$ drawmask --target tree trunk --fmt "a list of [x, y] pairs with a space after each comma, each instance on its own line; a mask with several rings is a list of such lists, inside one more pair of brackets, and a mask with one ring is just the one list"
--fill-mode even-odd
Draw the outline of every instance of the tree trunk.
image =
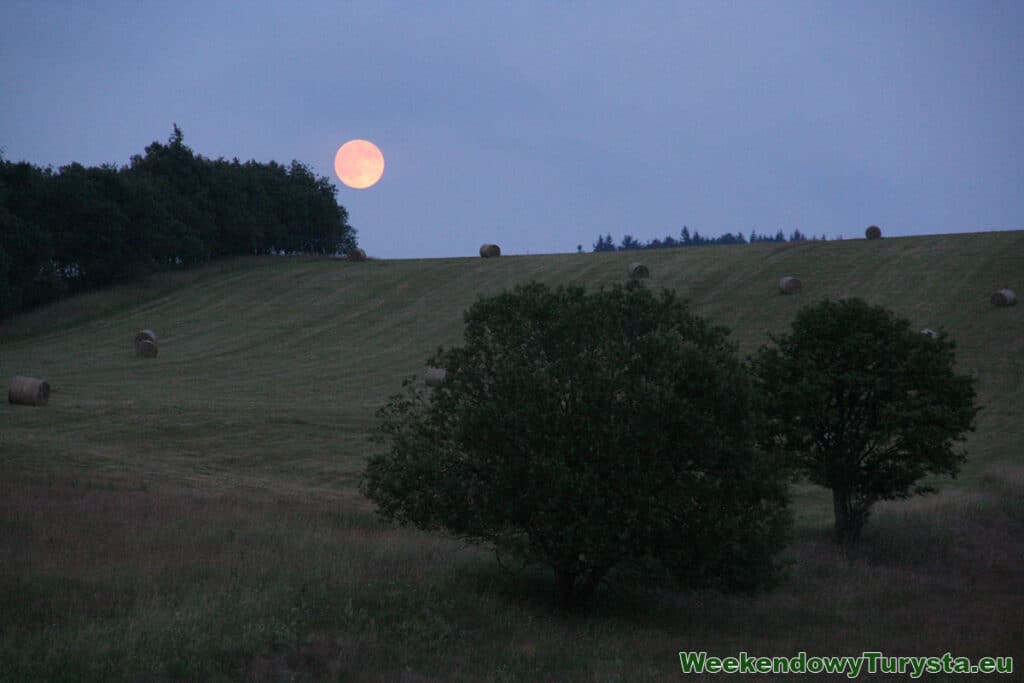
[[581, 582], [577, 592], [578, 604], [584, 604], [590, 601], [605, 573], [604, 570], [591, 569], [585, 576]]
[[853, 504], [853, 497], [844, 490], [833, 488], [833, 508], [836, 512], [836, 543], [843, 545], [854, 545], [860, 537], [860, 530], [867, 519], [866, 511], [858, 508]]
[[835, 541], [840, 544], [846, 545], [854, 542], [859, 531], [853, 512], [850, 493], [833, 488], [834, 519]]
[[587, 603], [592, 597], [607, 571], [606, 569], [593, 569], [589, 571], [577, 572], [556, 569], [555, 572], [561, 599], [561, 608], [566, 611], [571, 611]]
[[564, 611], [571, 611], [576, 605], [577, 596], [575, 591], [576, 577], [575, 571], [561, 570], [556, 568], [555, 571], [561, 602], [561, 606]]

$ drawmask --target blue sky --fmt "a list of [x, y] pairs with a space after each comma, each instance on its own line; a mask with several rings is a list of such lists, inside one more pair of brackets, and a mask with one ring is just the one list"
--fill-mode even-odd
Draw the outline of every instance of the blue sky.
[[[179, 125], [189, 146], [203, 156], [289, 162], [295, 158], [333, 180], [369, 255], [390, 258], [475, 255], [481, 242], [497, 242], [507, 254], [589, 250], [599, 234], [632, 235], [642, 240], [678, 234], [684, 224], [706, 235], [799, 230], [816, 235], [861, 237], [867, 224], [878, 224], [887, 236], [1024, 228], [1024, 3], [1014, 1], [705, 2], [175, 2], [60, 2], [12, 0], [0, 4], [0, 145], [6, 159], [44, 165], [124, 163]], [[332, 175], [334, 151], [352, 137], [373, 140], [386, 156], [386, 174], [376, 186], [362, 191], [346, 188]]]

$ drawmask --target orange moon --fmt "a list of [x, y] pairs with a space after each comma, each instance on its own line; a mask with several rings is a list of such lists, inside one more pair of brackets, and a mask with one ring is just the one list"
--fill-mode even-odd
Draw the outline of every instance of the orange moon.
[[335, 171], [338, 177], [346, 186], [356, 189], [366, 189], [377, 183], [383, 174], [384, 168], [384, 157], [379, 148], [371, 142], [359, 139], [347, 141], [338, 149], [334, 162]]

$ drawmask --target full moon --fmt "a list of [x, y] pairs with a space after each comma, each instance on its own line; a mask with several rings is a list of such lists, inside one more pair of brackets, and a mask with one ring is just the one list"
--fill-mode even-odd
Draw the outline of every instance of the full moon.
[[347, 141], [338, 149], [334, 162], [335, 171], [338, 177], [346, 186], [356, 189], [366, 189], [377, 183], [383, 174], [384, 168], [384, 157], [379, 148], [371, 142], [359, 139]]

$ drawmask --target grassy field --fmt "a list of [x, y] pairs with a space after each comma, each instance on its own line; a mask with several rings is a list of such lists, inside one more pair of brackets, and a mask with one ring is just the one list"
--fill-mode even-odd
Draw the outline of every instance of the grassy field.
[[[1024, 231], [994, 233], [665, 250], [652, 252], [350, 262], [300, 258], [245, 258], [82, 296], [0, 323], [0, 376], [45, 376], [54, 390], [48, 408], [0, 405], [0, 681], [667, 681], [681, 678], [677, 652], [692, 649], [719, 655], [857, 654], [875, 649], [889, 655], [1010, 655], [1024, 665], [1024, 306], [996, 309], [987, 300], [995, 288], [1024, 289]], [[862, 549], [846, 557], [829, 543], [830, 503], [824, 492], [803, 486], [794, 491], [797, 524], [787, 582], [768, 594], [726, 597], [706, 592], [633, 596], [607, 590], [588, 612], [569, 617], [554, 611], [549, 577], [509, 577], [483, 551], [380, 523], [356, 488], [368, 451], [375, 411], [437, 347], [461, 341], [462, 313], [475, 299], [530, 280], [591, 287], [624, 281], [627, 264], [639, 257], [651, 268], [650, 286], [674, 288], [699, 313], [729, 327], [743, 354], [787, 327], [798, 307], [825, 297], [857, 296], [892, 309], [920, 327], [945, 328], [957, 342], [959, 368], [976, 376], [981, 410], [962, 477], [940, 481], [941, 495], [880, 506], [866, 529]], [[158, 331], [160, 352], [156, 360], [135, 359], [131, 338], [142, 327]], [[805, 281], [802, 295], [779, 296], [776, 284], [786, 274]]]

